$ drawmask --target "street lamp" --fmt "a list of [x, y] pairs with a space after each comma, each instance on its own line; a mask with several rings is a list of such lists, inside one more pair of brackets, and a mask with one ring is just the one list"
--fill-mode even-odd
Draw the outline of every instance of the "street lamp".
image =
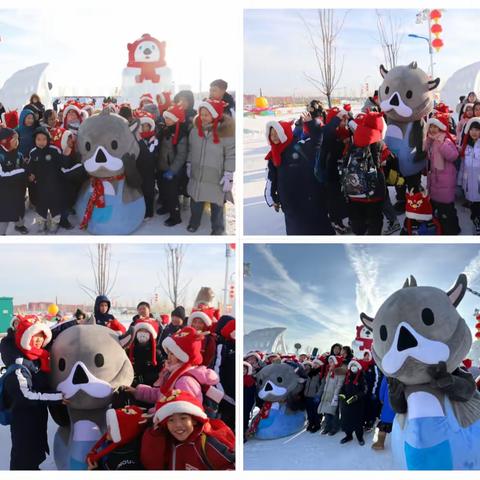
[[430, 74], [432, 79], [434, 78], [433, 61], [433, 49], [431, 43], [431, 38], [418, 35], [414, 34], [408, 34], [408, 37], [416, 38], [425, 40], [428, 44], [429, 49], [430, 61]]

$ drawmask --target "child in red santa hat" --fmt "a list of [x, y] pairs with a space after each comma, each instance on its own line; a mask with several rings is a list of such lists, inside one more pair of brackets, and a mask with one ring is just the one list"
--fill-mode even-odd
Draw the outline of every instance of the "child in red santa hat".
[[191, 216], [187, 230], [192, 233], [196, 232], [200, 225], [205, 203], [209, 203], [211, 208], [211, 219], [212, 235], [221, 235], [225, 232], [224, 215], [224, 203], [228, 200], [232, 200], [233, 176], [235, 168], [235, 123], [233, 119], [224, 113], [225, 102], [211, 99], [200, 102], [199, 107], [199, 113], [194, 121], [194, 125], [189, 136], [189, 155], [187, 163], [187, 173], [189, 180], [187, 191], [191, 198]]
[[141, 454], [142, 463], [146, 470], [235, 470], [235, 435], [220, 419], [209, 419], [198, 399], [187, 392], [179, 390], [172, 390], [160, 399], [156, 406], [156, 411], [154, 417], [154, 427], [147, 429], [142, 439]]
[[71, 131], [76, 137], [78, 133], [79, 128], [84, 119], [88, 116], [87, 112], [82, 110], [83, 105], [78, 102], [74, 101], [68, 101], [65, 105], [62, 111], [62, 123], [63, 128]]
[[459, 121], [457, 125], [456, 132], [456, 141], [458, 146], [462, 145], [465, 134], [465, 127], [467, 123], [470, 119], [474, 117], [474, 103], [465, 103], [462, 107], [459, 113]]
[[208, 314], [208, 312], [201, 309], [194, 309], [188, 319], [187, 324], [195, 329], [202, 337], [202, 343], [201, 352], [203, 360], [202, 364], [212, 369], [214, 363], [217, 343], [215, 334], [212, 329], [213, 319]]
[[7, 366], [4, 382], [4, 400], [11, 413], [11, 421], [10, 425], [12, 444], [10, 462], [10, 470], [39, 470], [39, 465], [44, 461], [49, 450], [47, 436], [48, 411], [46, 406], [51, 402], [60, 403], [63, 398], [61, 393], [49, 393], [50, 356], [45, 347], [50, 342], [52, 335], [49, 327], [34, 315], [23, 316], [17, 315], [18, 322], [15, 332], [15, 342], [19, 355], [15, 362]]

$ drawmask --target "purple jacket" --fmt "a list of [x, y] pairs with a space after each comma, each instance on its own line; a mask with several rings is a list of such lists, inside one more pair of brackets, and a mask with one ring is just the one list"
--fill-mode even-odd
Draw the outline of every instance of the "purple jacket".
[[427, 183], [430, 196], [433, 201], [446, 204], [453, 203], [455, 199], [455, 192], [457, 176], [457, 171], [455, 165], [455, 161], [458, 157], [458, 151], [456, 146], [452, 140], [445, 136], [443, 142], [435, 141], [427, 137], [424, 145], [428, 160], [428, 168]]

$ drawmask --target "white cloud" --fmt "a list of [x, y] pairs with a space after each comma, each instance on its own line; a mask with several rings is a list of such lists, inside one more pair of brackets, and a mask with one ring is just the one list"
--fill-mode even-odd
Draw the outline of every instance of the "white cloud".
[[475, 284], [480, 274], [480, 252], [478, 252], [476, 256], [472, 258], [466, 267], [465, 266], [464, 272], [467, 277], [468, 283], [470, 286]]

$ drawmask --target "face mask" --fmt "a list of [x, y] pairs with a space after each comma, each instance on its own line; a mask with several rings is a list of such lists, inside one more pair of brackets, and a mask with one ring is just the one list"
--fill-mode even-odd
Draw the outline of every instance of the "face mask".
[[353, 373], [357, 373], [358, 371], [358, 367], [356, 366], [352, 366], [351, 368], [351, 372]]
[[147, 332], [138, 332], [136, 336], [137, 340], [140, 344], [147, 344], [150, 339], [150, 334]]

